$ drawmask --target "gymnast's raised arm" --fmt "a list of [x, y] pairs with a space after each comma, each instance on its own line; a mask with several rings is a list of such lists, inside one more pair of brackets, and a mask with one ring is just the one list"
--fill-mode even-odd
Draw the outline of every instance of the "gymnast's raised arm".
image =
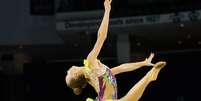
[[[105, 0], [104, 4], [105, 10], [104, 16], [101, 24], [97, 34], [98, 34], [97, 36], [97, 40], [95, 44], [95, 45], [92, 50], [87, 57], [87, 60], [93, 65], [96, 61], [101, 49], [103, 45], [105, 40], [106, 40], [108, 29], [109, 19], [111, 7], [110, 3], [111, 5], [112, 0]], [[92, 65], [91, 67], [93, 67]]]
[[153, 66], [155, 65], [151, 63], [152, 60], [154, 56], [153, 52], [152, 54], [151, 52], [150, 56], [143, 61], [139, 62], [132, 63], [128, 63], [122, 64], [116, 67], [113, 67], [111, 70], [114, 76], [115, 75], [120, 74], [120, 73], [132, 71], [144, 66]]

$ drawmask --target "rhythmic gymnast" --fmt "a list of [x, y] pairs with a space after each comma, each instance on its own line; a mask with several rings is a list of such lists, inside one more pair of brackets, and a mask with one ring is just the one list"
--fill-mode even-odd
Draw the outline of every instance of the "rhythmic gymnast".
[[[116, 67], [114, 67], [110, 69], [99, 60], [97, 58], [103, 45], [105, 40], [106, 40], [108, 30], [108, 26], [112, 0], [104, 0], [104, 5], [105, 11], [103, 19], [97, 34], [97, 40], [92, 50], [84, 61], [84, 66], [73, 66], [67, 71], [66, 82], [68, 87], [72, 88], [73, 92], [77, 95], [79, 95], [88, 83], [94, 88], [97, 94], [97, 96], [95, 100], [91, 99], [92, 98], [87, 98], [87, 101], [138, 101], [141, 97], [142, 96], [145, 89], [148, 85], [151, 82], [156, 80], [158, 75], [160, 71], [166, 64], [166, 62], [159, 62], [155, 64], [151, 63], [152, 60], [154, 56], [153, 52], [148, 58], [143, 61], [135, 63], [126, 63]], [[117, 99], [117, 85], [115, 75], [125, 72], [133, 71], [134, 70], [138, 69], [144, 66], [153, 66], [151, 70], [135, 85], [134, 85], [126, 95], [119, 99]]]

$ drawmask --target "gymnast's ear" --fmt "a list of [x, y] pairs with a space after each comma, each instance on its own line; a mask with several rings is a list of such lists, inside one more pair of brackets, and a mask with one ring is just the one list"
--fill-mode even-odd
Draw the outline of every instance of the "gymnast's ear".
[[80, 95], [82, 92], [82, 88], [73, 88], [73, 91], [75, 95]]

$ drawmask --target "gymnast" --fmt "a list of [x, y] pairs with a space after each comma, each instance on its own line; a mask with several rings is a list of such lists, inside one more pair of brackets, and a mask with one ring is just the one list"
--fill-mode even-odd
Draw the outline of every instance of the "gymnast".
[[[73, 92], [77, 95], [81, 94], [82, 91], [88, 83], [94, 88], [97, 94], [97, 97], [93, 100], [92, 98], [88, 98], [85, 100], [90, 101], [138, 101], [141, 97], [142, 96], [145, 89], [148, 85], [151, 82], [156, 80], [158, 75], [160, 71], [166, 64], [166, 62], [159, 62], [155, 64], [151, 63], [152, 59], [153, 59], [154, 55], [153, 53], [149, 54], [151, 55], [143, 61], [134, 63], [129, 63], [121, 64], [120, 66], [114, 67], [110, 69], [105, 65], [98, 59], [97, 58], [103, 45], [105, 40], [106, 40], [108, 30], [108, 26], [112, 0], [105, 0], [104, 2], [104, 6], [105, 10], [103, 19], [97, 34], [97, 40], [92, 50], [84, 61], [84, 66], [73, 66], [67, 71], [67, 75], [65, 79], [68, 87], [72, 88]], [[134, 85], [126, 95], [119, 99], [117, 97], [117, 85], [115, 75], [126, 72], [132, 71], [144, 66], [153, 66], [149, 72], [135, 85]]]

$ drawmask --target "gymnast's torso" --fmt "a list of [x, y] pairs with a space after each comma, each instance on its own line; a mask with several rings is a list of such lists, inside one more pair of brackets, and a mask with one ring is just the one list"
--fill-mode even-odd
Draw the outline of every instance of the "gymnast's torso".
[[98, 95], [95, 100], [95, 101], [99, 101], [112, 100], [117, 99], [117, 86], [116, 79], [109, 68], [105, 65], [103, 64], [98, 60], [97, 59], [97, 64], [95, 68], [89, 68], [89, 66], [91, 66], [87, 60], [85, 60], [85, 67], [84, 72], [86, 79], [87, 77], [88, 82], [96, 91]]

